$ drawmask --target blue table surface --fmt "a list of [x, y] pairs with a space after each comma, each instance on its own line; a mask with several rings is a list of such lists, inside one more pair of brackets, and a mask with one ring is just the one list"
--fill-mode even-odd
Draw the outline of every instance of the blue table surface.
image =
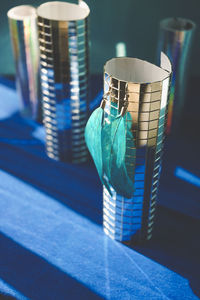
[[[82, 299], [159, 299], [199, 299], [200, 291], [200, 222], [199, 218], [200, 212], [199, 187], [174, 176], [174, 171], [177, 166], [194, 173], [197, 179], [199, 175], [195, 161], [198, 155], [193, 148], [190, 163], [185, 158], [183, 151], [178, 152], [177, 156], [173, 157], [172, 147], [168, 146], [168, 158], [164, 161], [159, 198], [159, 203], [153, 238], [150, 242], [143, 245], [134, 245], [126, 246], [110, 239], [102, 231], [102, 188], [95, 169], [92, 163], [81, 165], [66, 164], [50, 160], [45, 153], [44, 140], [45, 136], [43, 127], [20, 117], [16, 91], [2, 81], [0, 87], [0, 232], [0, 299], [39, 299], [43, 300]], [[177, 149], [185, 149], [184, 140], [180, 141]]]

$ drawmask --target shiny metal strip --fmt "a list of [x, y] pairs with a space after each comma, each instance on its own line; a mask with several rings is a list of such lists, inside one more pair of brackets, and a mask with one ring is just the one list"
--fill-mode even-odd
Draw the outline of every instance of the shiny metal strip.
[[22, 5], [11, 8], [7, 13], [9, 22], [10, 33], [13, 51], [14, 61], [15, 61], [16, 79], [17, 92], [18, 92], [20, 100], [20, 109], [23, 116], [41, 122], [42, 115], [41, 114], [41, 96], [40, 92], [39, 69], [39, 54], [37, 26], [37, 20], [36, 9], [29, 5]]
[[[133, 98], [128, 98], [130, 102], [127, 110], [133, 120], [126, 120], [126, 129], [128, 124], [132, 124], [131, 129], [136, 147], [128, 146], [132, 139], [128, 137], [126, 138], [127, 146], [127, 150], [136, 149], [136, 156], [126, 153], [127, 165], [127, 169], [128, 173], [135, 174], [133, 183], [135, 188], [133, 196], [130, 200], [118, 194], [111, 187], [112, 197], [108, 192], [104, 185], [103, 192], [104, 207], [103, 211], [104, 225], [104, 230], [110, 237], [120, 241], [126, 241], [135, 236], [141, 241], [151, 238], [156, 208], [156, 198], [159, 180], [160, 162], [161, 162], [167, 107], [168, 103], [167, 101], [171, 69], [169, 68], [167, 75], [162, 81], [150, 84], [145, 87], [145, 84], [133, 84], [128, 82], [128, 91], [125, 90], [126, 82], [112, 77], [105, 69], [104, 78], [104, 96], [106, 105], [104, 111], [104, 121], [109, 123], [109, 116], [116, 117], [120, 110], [123, 104], [125, 94], [130, 97], [135, 94], [138, 97], [132, 102]], [[145, 94], [148, 94], [148, 99], [153, 99], [153, 101], [146, 101]], [[130, 94], [129, 86], [135, 90]], [[136, 222], [138, 228], [133, 228]], [[139, 207], [135, 206], [135, 202], [139, 204]], [[166, 86], [162, 85], [167, 82]], [[157, 99], [152, 95], [156, 95]], [[135, 105], [134, 109], [131, 105]]]
[[[88, 29], [87, 25], [89, 12], [88, 6], [83, 2], [76, 7], [86, 16], [82, 20], [77, 20], [72, 17], [67, 16], [68, 12], [68, 7], [72, 4], [65, 2], [50, 2], [42, 4], [37, 10], [38, 14], [38, 23], [39, 37], [41, 56], [41, 74], [43, 93], [43, 100], [44, 118], [49, 118], [45, 124], [47, 140], [52, 142], [52, 146], [47, 148], [47, 154], [52, 158], [63, 161], [71, 161], [75, 163], [82, 162], [87, 159], [88, 156], [84, 139], [84, 128], [87, 120], [88, 112], [88, 93], [89, 89], [88, 80], [89, 71], [88, 60], [89, 53], [88, 46]], [[53, 134], [52, 128], [57, 134], [57, 138], [50, 139]], [[52, 10], [51, 19], [47, 14]], [[55, 17], [57, 10], [61, 12]], [[53, 145], [56, 144], [56, 153]]]

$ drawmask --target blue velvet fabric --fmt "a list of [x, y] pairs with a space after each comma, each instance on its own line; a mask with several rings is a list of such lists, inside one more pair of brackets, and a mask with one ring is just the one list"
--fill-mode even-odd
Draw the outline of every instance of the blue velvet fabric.
[[0, 299], [39, 299], [43, 300], [104, 299], [144, 299], [148, 300], [175, 299], [198, 299], [199, 289], [200, 252], [199, 237], [199, 222], [195, 216], [186, 216], [177, 211], [158, 206], [157, 220], [153, 240], [147, 244], [138, 246], [134, 245], [127, 246], [116, 242], [104, 235], [102, 228], [102, 188], [95, 168], [92, 163], [77, 166], [53, 161], [46, 157], [44, 146], [44, 132], [42, 127], [31, 122], [22, 119], [18, 112], [18, 101], [15, 91], [4, 85], [0, 85], [0, 279]]

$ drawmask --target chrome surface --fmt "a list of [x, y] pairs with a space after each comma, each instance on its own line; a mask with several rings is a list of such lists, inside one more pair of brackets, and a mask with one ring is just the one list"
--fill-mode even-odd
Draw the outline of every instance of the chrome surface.
[[56, 160], [66, 161], [70, 161], [74, 163], [80, 163], [86, 161], [88, 157], [84, 136], [84, 129], [87, 121], [89, 100], [88, 95], [89, 91], [88, 86], [89, 69], [88, 58], [89, 54], [88, 37], [88, 23], [89, 9], [85, 2], [80, 1], [78, 5], [60, 1], [55, 2], [48, 2], [43, 4], [37, 9], [38, 17], [38, 25], [40, 48], [41, 76], [43, 99], [43, 117], [46, 130], [46, 148], [48, 156]]
[[21, 108], [22, 115], [26, 117], [31, 118], [38, 121], [41, 121], [41, 101], [39, 77], [39, 50], [37, 28], [37, 19], [36, 10], [34, 7], [27, 5], [22, 5], [11, 8], [7, 13], [9, 22], [10, 33], [12, 44], [16, 73], [16, 80], [17, 90], [20, 98]]
[[[165, 130], [168, 102], [168, 98], [171, 76], [171, 65], [166, 55], [162, 53], [161, 58], [161, 68], [139, 59], [129, 58], [116, 58], [107, 62], [104, 69], [104, 102], [104, 122], [109, 122], [109, 117], [116, 107], [114, 116], [118, 115], [124, 105], [124, 99], [128, 99], [128, 106], [126, 109], [130, 116], [126, 122], [126, 127], [130, 121], [133, 141], [126, 137], [126, 164], [127, 170], [130, 174], [134, 174], [134, 194], [130, 200], [116, 193], [111, 186], [112, 195], [111, 196], [104, 185], [103, 190], [103, 224], [105, 233], [115, 240], [122, 241], [128, 241], [132, 238], [142, 240], [151, 239], [156, 207], [156, 200], [160, 174], [164, 135]], [[133, 143], [135, 151], [131, 151]], [[117, 102], [117, 106], [112, 104]], [[133, 153], [137, 153], [133, 157]]]
[[173, 74], [169, 101], [168, 116], [167, 127], [166, 129], [168, 134], [171, 132], [178, 130], [183, 112], [184, 105], [185, 101], [185, 96], [187, 81], [187, 65], [189, 58], [190, 49], [192, 44], [192, 40], [195, 28], [195, 24], [191, 20], [180, 18], [169, 18], [161, 21], [160, 26], [157, 54], [158, 61], [159, 61], [160, 53], [161, 51], [165, 53], [169, 58], [172, 64]]

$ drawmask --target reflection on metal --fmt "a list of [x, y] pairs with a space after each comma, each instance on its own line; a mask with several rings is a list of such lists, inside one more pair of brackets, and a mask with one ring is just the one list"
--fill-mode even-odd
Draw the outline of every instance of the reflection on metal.
[[48, 2], [43, 4], [37, 9], [38, 17], [38, 26], [40, 47], [41, 75], [43, 99], [43, 109], [44, 123], [46, 130], [46, 148], [48, 156], [56, 160], [69, 161], [76, 163], [80, 163], [86, 161], [88, 156], [84, 138], [84, 130], [87, 119], [88, 111], [88, 21], [89, 9], [85, 2], [80, 1], [78, 5], [58, 1], [56, 2]]
[[[112, 238], [121, 241], [128, 241], [132, 238], [143, 240], [150, 239], [152, 235], [152, 231], [156, 206], [156, 201], [159, 179], [162, 153], [168, 101], [168, 97], [171, 75], [171, 65], [167, 57], [162, 52], [161, 59], [161, 68], [142, 60], [131, 58], [118, 58], [112, 59], [106, 63], [104, 71], [104, 98], [106, 102], [104, 109], [104, 122], [110, 122], [111, 115], [116, 117], [119, 113], [124, 105], [124, 98], [128, 99], [128, 106], [126, 116], [129, 116], [126, 121], [126, 148], [125, 159], [126, 167], [130, 177], [133, 178], [134, 191], [131, 198], [126, 198], [116, 193], [114, 189], [110, 186], [112, 196], [104, 185], [103, 190], [103, 219], [104, 231]], [[132, 148], [133, 143], [135, 145], [134, 152]], [[132, 138], [130, 139], [129, 129], [131, 133]], [[134, 157], [131, 153], [135, 153]]]
[[126, 55], [126, 44], [122, 42], [120, 42], [116, 44], [116, 57], [125, 57]]
[[17, 90], [20, 96], [21, 104], [22, 116], [29, 117], [37, 121], [41, 121], [41, 110], [40, 95], [39, 72], [39, 49], [37, 31], [37, 19], [36, 10], [34, 7], [27, 5], [23, 5], [12, 8], [8, 12], [8, 17], [14, 57], [16, 69], [16, 78]]
[[99, 92], [96, 96], [90, 103], [89, 108], [91, 112], [96, 108], [98, 107], [102, 99], [103, 95], [103, 90]]
[[180, 167], [176, 167], [174, 174], [177, 177], [194, 185], [198, 187], [200, 187], [200, 178], [188, 171]]
[[189, 52], [191, 47], [193, 34], [195, 28], [195, 24], [190, 20], [179, 18], [169, 18], [161, 21], [160, 26], [160, 30], [158, 44], [157, 57], [159, 61], [160, 52], [163, 51], [169, 58], [172, 64], [173, 74], [170, 93], [168, 113], [167, 130], [168, 135], [173, 127], [173, 131], [177, 129], [181, 120], [181, 116], [183, 111], [184, 105], [185, 95], [186, 77], [187, 71], [186, 73], [187, 61], [189, 56]]

